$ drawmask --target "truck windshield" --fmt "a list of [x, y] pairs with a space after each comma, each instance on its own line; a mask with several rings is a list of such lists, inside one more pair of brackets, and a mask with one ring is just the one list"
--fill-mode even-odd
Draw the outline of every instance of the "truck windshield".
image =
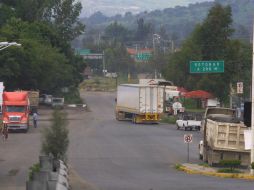
[[25, 112], [25, 106], [6, 106], [6, 112]]

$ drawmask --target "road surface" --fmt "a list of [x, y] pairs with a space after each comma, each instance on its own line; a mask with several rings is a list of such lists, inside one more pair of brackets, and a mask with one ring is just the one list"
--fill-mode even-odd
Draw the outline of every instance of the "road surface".
[[[122, 122], [114, 120], [114, 93], [90, 92], [83, 92], [82, 94], [90, 108], [90, 112], [74, 114], [70, 124], [70, 135], [69, 160], [72, 166], [82, 178], [101, 190], [184, 190], [188, 189], [203, 190], [253, 190], [254, 186], [254, 182], [242, 180], [230, 179], [226, 179], [196, 175], [189, 175], [174, 169], [174, 164], [186, 162], [187, 156], [187, 146], [183, 142], [183, 135], [187, 132], [176, 130], [174, 125], [168, 125], [164, 124], [156, 125], [135, 125], [129, 122]], [[198, 162], [198, 143], [201, 138], [201, 132], [193, 132], [194, 141], [190, 146], [190, 162]]]

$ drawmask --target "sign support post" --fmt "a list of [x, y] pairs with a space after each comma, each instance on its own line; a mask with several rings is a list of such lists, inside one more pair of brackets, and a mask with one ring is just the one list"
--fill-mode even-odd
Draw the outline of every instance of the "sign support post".
[[184, 143], [187, 143], [187, 162], [188, 164], [190, 159], [189, 156], [189, 144], [192, 143], [192, 134], [185, 134], [184, 137]]
[[[254, 161], [254, 21], [253, 23], [253, 55], [252, 62], [253, 60], [252, 67], [252, 86], [251, 103], [252, 112], [251, 117], [251, 141], [252, 139], [251, 148], [251, 157], [250, 159], [252, 164]], [[251, 172], [254, 173], [254, 171], [252, 168]]]

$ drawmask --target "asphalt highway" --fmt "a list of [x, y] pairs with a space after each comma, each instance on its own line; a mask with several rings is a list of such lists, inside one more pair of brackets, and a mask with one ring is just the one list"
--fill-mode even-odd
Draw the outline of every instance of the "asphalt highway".
[[[89, 92], [82, 92], [82, 96], [86, 101], [89, 107], [89, 112], [78, 113], [73, 116], [69, 124], [70, 134], [69, 161], [71, 165], [83, 179], [94, 185], [97, 189], [104, 190], [185, 190], [189, 189], [198, 190], [254, 190], [254, 182], [244, 180], [226, 179], [196, 175], [191, 175], [175, 170], [174, 165], [178, 163], [183, 163], [187, 161], [187, 146], [183, 140], [184, 134], [190, 132], [178, 131], [174, 125], [165, 124], [153, 125], [145, 125], [133, 124], [130, 122], [116, 121], [114, 117], [114, 103], [115, 93]], [[190, 162], [194, 163], [198, 163], [198, 143], [202, 136], [201, 132], [193, 131], [193, 143], [190, 144]]]

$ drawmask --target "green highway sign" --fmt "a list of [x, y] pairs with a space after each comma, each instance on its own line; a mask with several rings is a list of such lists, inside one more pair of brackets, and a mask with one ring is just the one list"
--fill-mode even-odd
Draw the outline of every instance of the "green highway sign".
[[190, 73], [223, 73], [224, 71], [224, 61], [190, 61]]
[[135, 58], [137, 59], [135, 60], [143, 61], [147, 61], [151, 58], [152, 54], [150, 53], [139, 53], [137, 54], [136, 54]]
[[91, 50], [89, 49], [78, 49], [77, 52], [79, 55], [87, 55], [91, 53]]

